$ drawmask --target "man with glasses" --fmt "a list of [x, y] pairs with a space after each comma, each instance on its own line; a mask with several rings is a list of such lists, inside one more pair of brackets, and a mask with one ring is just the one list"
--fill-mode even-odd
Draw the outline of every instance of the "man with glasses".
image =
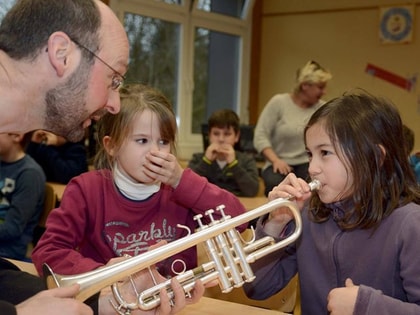
[[[84, 135], [84, 129], [107, 112], [116, 113], [120, 110], [119, 88], [123, 82], [128, 62], [129, 45], [125, 30], [113, 12], [99, 0], [18, 0], [4, 18], [0, 26], [0, 132], [11, 132], [22, 133], [38, 129], [44, 129], [65, 137], [71, 141], [79, 141]], [[71, 298], [78, 292], [78, 286], [47, 290], [40, 279], [14, 269], [15, 267], [6, 260], [0, 259], [0, 314], [35, 315], [63, 314], [61, 315], [91, 314], [92, 310], [84, 304]], [[129, 314], [130, 310], [123, 307], [117, 310], [112, 307], [110, 301], [116, 305], [110, 290], [102, 290], [100, 297], [95, 296], [89, 303], [95, 311], [101, 314]], [[184, 307], [187, 302], [182, 289], [178, 282], [174, 282], [175, 305], [171, 305], [168, 299], [164, 294], [159, 314], [173, 314]], [[191, 299], [190, 303], [197, 301], [204, 291], [203, 287], [199, 286], [196, 297]], [[126, 295], [130, 295], [127, 288], [123, 286]], [[134, 310], [132, 315], [142, 313], [138, 310]], [[137, 276], [136, 283], [140, 283], [142, 278]]]
[[2, 114], [0, 121], [0, 131], [15, 132], [24, 132], [37, 129], [45, 129], [65, 137], [71, 141], [80, 140], [84, 135], [84, 129], [90, 125], [92, 120], [96, 120], [106, 111], [117, 113], [120, 106], [118, 89], [124, 79], [123, 75], [127, 69], [129, 45], [125, 30], [115, 15], [106, 5], [99, 1], [69, 0], [62, 1], [38, 0], [20, 0], [5, 16], [0, 27], [0, 107]]

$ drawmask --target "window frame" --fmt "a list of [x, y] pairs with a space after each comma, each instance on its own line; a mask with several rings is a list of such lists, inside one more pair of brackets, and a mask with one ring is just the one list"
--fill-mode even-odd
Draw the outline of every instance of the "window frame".
[[249, 90], [251, 51], [252, 9], [255, 0], [249, 0], [245, 3], [241, 19], [216, 13], [204, 11], [197, 8], [198, 1], [184, 0], [182, 4], [170, 4], [154, 0], [109, 0], [109, 6], [117, 15], [120, 21], [124, 21], [124, 11], [180, 24], [180, 46], [178, 70], [177, 110], [176, 114], [178, 125], [178, 157], [182, 159], [190, 159], [193, 153], [202, 151], [202, 135], [191, 133], [192, 118], [191, 114], [192, 110], [193, 86], [194, 40], [195, 28], [200, 27], [219, 32], [235, 35], [240, 38], [240, 59], [238, 63], [238, 76], [237, 103], [233, 108], [238, 114], [242, 123], [249, 123]]

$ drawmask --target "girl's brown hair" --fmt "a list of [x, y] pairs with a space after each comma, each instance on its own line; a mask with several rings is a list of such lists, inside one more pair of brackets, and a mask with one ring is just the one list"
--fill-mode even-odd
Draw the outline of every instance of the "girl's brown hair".
[[112, 169], [114, 162], [114, 158], [108, 154], [103, 145], [102, 141], [105, 136], [109, 136], [114, 147], [118, 150], [126, 140], [131, 132], [133, 127], [132, 123], [137, 114], [141, 113], [145, 110], [148, 109], [157, 115], [159, 121], [161, 137], [170, 143], [172, 153], [176, 155], [176, 138], [177, 128], [175, 116], [170, 103], [164, 95], [154, 88], [140, 84], [131, 84], [120, 89], [121, 108], [119, 114], [114, 114], [108, 113], [100, 119], [97, 125], [97, 151], [94, 161], [94, 165], [96, 169]]
[[[393, 104], [386, 100], [364, 93], [359, 94], [347, 94], [332, 100], [319, 108], [311, 117], [305, 129], [305, 136], [307, 130], [316, 123], [321, 123], [331, 140], [336, 152], [340, 152], [344, 165], [348, 165], [348, 172], [353, 178], [352, 196], [350, 197], [353, 207], [338, 224], [344, 229], [348, 230], [356, 228], [370, 228], [375, 227], [396, 208], [411, 202], [420, 203], [420, 192], [410, 167], [403, 141], [403, 125], [398, 111]], [[310, 217], [316, 222], [328, 221], [330, 210], [315, 193], [310, 202]]]

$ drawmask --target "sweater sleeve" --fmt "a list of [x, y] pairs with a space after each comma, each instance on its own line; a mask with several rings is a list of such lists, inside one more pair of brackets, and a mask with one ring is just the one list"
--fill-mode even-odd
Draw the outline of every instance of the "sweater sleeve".
[[45, 179], [41, 173], [33, 169], [27, 169], [21, 173], [15, 182], [16, 186], [9, 201], [9, 207], [7, 210], [4, 223], [0, 225], [0, 240], [3, 241], [16, 239], [22, 235], [28, 223], [38, 217], [40, 213], [38, 206], [44, 195], [45, 187]]
[[40, 278], [29, 273], [20, 271], [14, 264], [4, 259], [0, 258], [0, 314], [17, 314], [14, 306], [33, 296], [46, 288], [44, 281]]
[[27, 147], [27, 151], [42, 167], [46, 173], [49, 181], [59, 182], [65, 184], [69, 183], [70, 179], [88, 170], [86, 150], [82, 143], [74, 143], [68, 142], [59, 147], [51, 145], [40, 144], [31, 142]]
[[[17, 314], [15, 306], [30, 298], [40, 292], [47, 289], [44, 281], [39, 277], [19, 270], [18, 267], [7, 260], [0, 258], [0, 314], [5, 315], [15, 315]], [[89, 305], [93, 310], [95, 315], [98, 315], [99, 303], [99, 292], [85, 301], [85, 304]]]
[[17, 314], [16, 309], [14, 305], [5, 301], [0, 301], [0, 313], [3, 315], [15, 315]]
[[[385, 275], [391, 283], [396, 281], [392, 279], [396, 277], [401, 278], [402, 290], [405, 296], [398, 298], [368, 285], [360, 283], [359, 290], [354, 311], [354, 315], [371, 314], [378, 314], [385, 315], [400, 314], [409, 315], [420, 314], [420, 284], [419, 280], [420, 268], [420, 257], [418, 254], [418, 246], [420, 238], [419, 226], [420, 224], [420, 215], [417, 210], [411, 212], [411, 215], [407, 215], [400, 225], [399, 231], [394, 238], [396, 243], [399, 243], [398, 250], [398, 257], [395, 257], [399, 267], [398, 273]], [[410, 211], [408, 206], [405, 211]]]
[[258, 193], [259, 187], [259, 182], [258, 171], [256, 163], [254, 158], [245, 154], [241, 152], [236, 152], [237, 160], [239, 162], [232, 166], [231, 169], [233, 176], [241, 192], [241, 195], [247, 197], [254, 197]]
[[407, 315], [413, 315], [420, 314], [420, 305], [413, 303], [404, 302], [400, 300], [385, 295], [379, 290], [374, 289], [368, 286], [360, 285], [355, 307], [353, 315], [375, 314], [388, 315], [402, 314]]
[[279, 114], [279, 94], [272, 97], [264, 108], [259, 117], [257, 123], [254, 133], [254, 138], [253, 142], [255, 147], [258, 152], [262, 152], [266, 147], [272, 147], [271, 134], [275, 128], [275, 124], [277, 123]]
[[[253, 281], [244, 285], [244, 291], [247, 296], [253, 299], [260, 300], [267, 299], [281, 290], [285, 287], [297, 272], [296, 255], [296, 248], [294, 244], [288, 246], [263, 257], [255, 261], [251, 266], [252, 269], [256, 277]], [[263, 230], [262, 224], [264, 217], [261, 217], [258, 221], [256, 231], [256, 239], [261, 239], [268, 236]], [[287, 237], [287, 233], [280, 238], [274, 238], [276, 242]]]
[[39, 274], [42, 275], [42, 267], [43, 263], [47, 263], [57, 272], [63, 274], [76, 274], [96, 269], [104, 265], [91, 258], [86, 257], [78, 250], [78, 246], [85, 240], [87, 227], [92, 224], [89, 215], [88, 206], [89, 192], [80, 176], [70, 182], [67, 186], [59, 207], [55, 209], [49, 214], [46, 226], [46, 230], [37, 244], [32, 253], [32, 260]]
[[18, 304], [41, 291], [42, 290], [46, 289], [44, 282], [38, 277], [25, 272], [20, 271], [16, 266], [7, 260], [0, 258], [0, 314], [5, 315], [16, 315], [17, 313], [14, 305]]
[[189, 162], [188, 167], [201, 176], [203, 176], [207, 177], [209, 173], [210, 171], [211, 173], [211, 163], [207, 163], [203, 158], [204, 154], [202, 153], [195, 153], [197, 154], [193, 154], [192, 158]]

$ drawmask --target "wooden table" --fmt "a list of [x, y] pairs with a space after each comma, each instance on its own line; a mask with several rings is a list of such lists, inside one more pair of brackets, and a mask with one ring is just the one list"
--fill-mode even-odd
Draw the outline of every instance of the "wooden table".
[[238, 197], [238, 198], [242, 204], [243, 204], [247, 211], [248, 210], [252, 210], [268, 202], [268, 201], [267, 197], [263, 196], [259, 196], [255, 197]]
[[34, 265], [34, 264], [27, 262], [15, 260], [14, 259], [4, 258], [7, 260], [11, 262], [21, 270], [29, 273], [34, 275], [38, 275], [38, 274]]
[[216, 299], [206, 297], [202, 297], [199, 302], [195, 304], [189, 305], [177, 314], [182, 315], [223, 315], [227, 314], [232, 315], [276, 315], [287, 314], [282, 312], [255, 307], [250, 306], [242, 304], [234, 303]]
[[[238, 198], [244, 206], [245, 206], [246, 210], [251, 210], [256, 208], [268, 202], [268, 201], [267, 197], [263, 196], [259, 196], [255, 197], [238, 197]], [[52, 182], [48, 182], [53, 188], [57, 195], [59, 202], [62, 198], [66, 185], [64, 184], [56, 183]]]

